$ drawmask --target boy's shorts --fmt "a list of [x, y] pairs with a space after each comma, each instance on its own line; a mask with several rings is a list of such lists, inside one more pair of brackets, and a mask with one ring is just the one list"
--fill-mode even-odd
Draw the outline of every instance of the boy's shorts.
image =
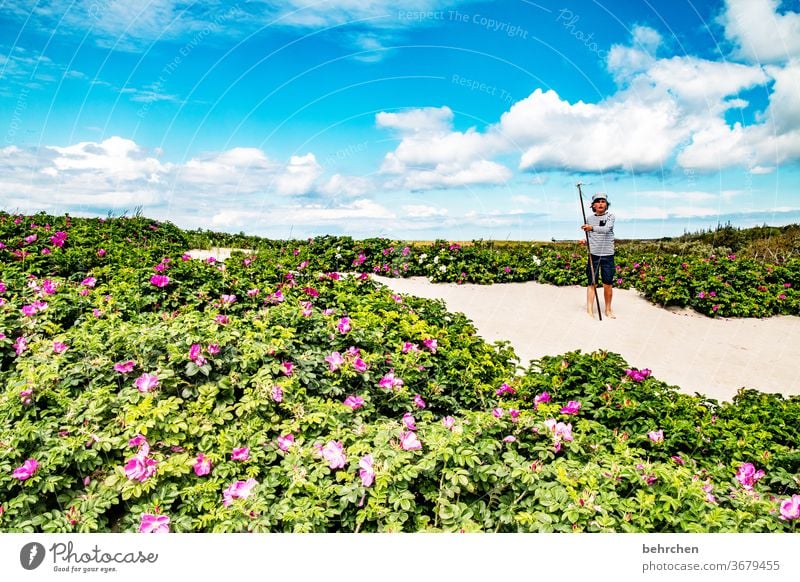
[[[591, 255], [591, 263], [594, 268], [594, 280], [598, 281], [598, 270], [600, 273], [600, 277], [603, 284], [612, 284], [615, 270], [614, 255], [603, 256]], [[586, 270], [588, 285], [593, 285], [592, 271], [589, 261], [587, 260]]]

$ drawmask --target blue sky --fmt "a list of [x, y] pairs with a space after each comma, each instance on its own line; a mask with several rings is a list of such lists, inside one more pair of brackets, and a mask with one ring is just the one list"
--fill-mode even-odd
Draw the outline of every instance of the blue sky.
[[363, 237], [539, 240], [580, 238], [581, 215], [575, 183], [584, 182], [584, 194], [607, 191], [620, 239], [672, 236], [729, 222], [737, 226], [800, 223], [800, 15], [796, 3], [762, 0], [644, 2], [602, 1], [330, 0], [248, 0], [224, 2], [87, 0], [0, 1], [0, 209], [107, 216], [136, 211], [183, 226], [287, 238], [329, 233]]

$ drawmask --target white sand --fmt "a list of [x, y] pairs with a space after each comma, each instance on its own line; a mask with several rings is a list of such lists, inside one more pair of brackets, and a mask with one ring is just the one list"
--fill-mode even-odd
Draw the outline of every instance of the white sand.
[[[424, 278], [393, 279], [375, 276], [376, 280], [399, 292], [427, 298], [443, 299], [450, 311], [464, 313], [475, 325], [480, 336], [489, 341], [505, 340], [510, 342], [523, 365], [544, 355], [557, 355], [577, 349], [587, 352], [603, 349], [621, 354], [630, 366], [650, 369], [655, 377], [678, 387], [686, 394], [698, 393], [720, 400], [731, 400], [740, 387], [753, 388], [763, 392], [800, 396], [800, 317], [780, 316], [764, 319], [712, 319], [687, 310], [669, 310], [653, 305], [633, 290], [614, 289], [613, 306], [617, 319], [590, 319], [585, 310], [586, 288], [577, 286], [558, 287], [531, 282], [487, 285], [431, 284]], [[602, 288], [599, 300], [603, 306]]]

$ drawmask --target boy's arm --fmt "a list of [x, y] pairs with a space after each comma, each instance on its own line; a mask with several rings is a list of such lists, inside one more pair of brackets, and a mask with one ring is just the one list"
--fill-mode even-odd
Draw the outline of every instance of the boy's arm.
[[605, 222], [605, 226], [593, 225], [592, 230], [593, 231], [599, 234], [613, 233], [615, 217], [613, 214], [607, 214]]

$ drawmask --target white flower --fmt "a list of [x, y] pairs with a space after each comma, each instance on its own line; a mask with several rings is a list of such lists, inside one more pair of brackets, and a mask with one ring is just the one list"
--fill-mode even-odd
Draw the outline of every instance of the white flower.
[[438, 264], [439, 260], [439, 257], [438, 254], [435, 258], [434, 256], [434, 261], [433, 259], [434, 264]]
[[447, 270], [447, 266], [445, 265], [443, 265], [439, 267], [440, 272], [445, 272]]

